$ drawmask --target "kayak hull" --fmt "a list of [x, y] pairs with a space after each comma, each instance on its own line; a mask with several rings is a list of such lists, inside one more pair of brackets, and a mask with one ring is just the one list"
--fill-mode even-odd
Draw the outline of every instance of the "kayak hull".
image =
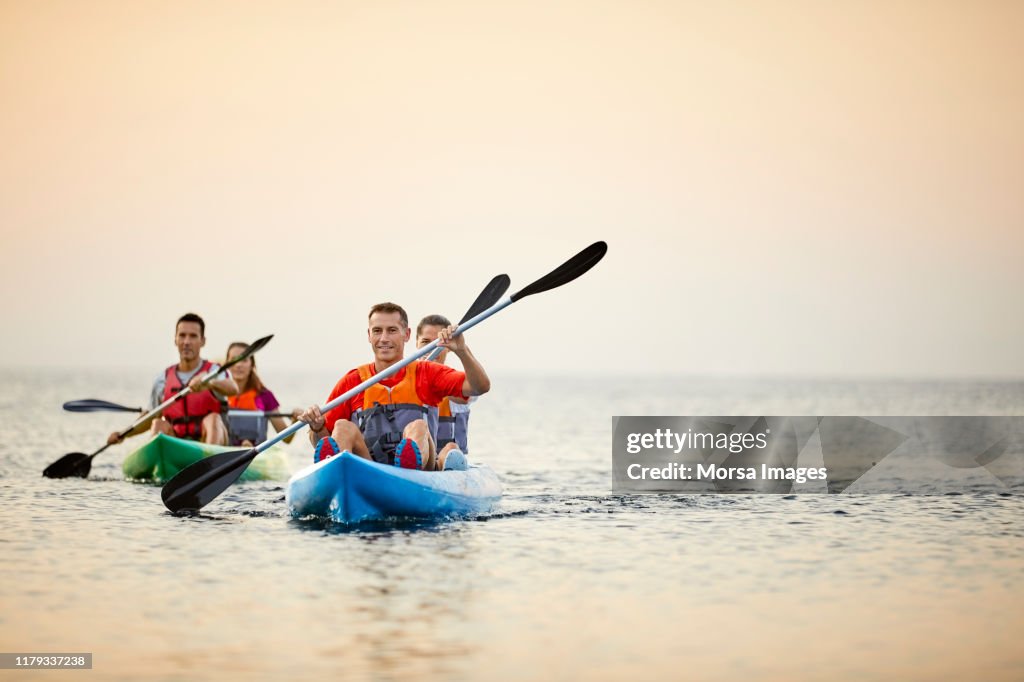
[[464, 471], [431, 472], [403, 469], [370, 461], [347, 452], [343, 453], [300, 470], [289, 480], [286, 491], [286, 503], [293, 517], [315, 516], [346, 524], [389, 518], [439, 518], [463, 516], [489, 511], [502, 496], [502, 486], [495, 472], [486, 466], [474, 466]]
[[[159, 434], [125, 458], [121, 468], [127, 480], [164, 483], [186, 467], [202, 459], [218, 453], [241, 450], [246, 448], [212, 445], [181, 439], [163, 434]], [[245, 481], [262, 480], [286, 480], [291, 473], [287, 450], [277, 447], [273, 447], [256, 457], [243, 473], [239, 480]]]

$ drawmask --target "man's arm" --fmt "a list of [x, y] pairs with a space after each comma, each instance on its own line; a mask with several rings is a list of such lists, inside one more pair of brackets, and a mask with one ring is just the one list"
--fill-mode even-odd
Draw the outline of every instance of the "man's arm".
[[238, 395], [239, 391], [237, 384], [229, 374], [228, 378], [211, 381], [206, 385], [211, 389], [224, 396]]
[[[239, 391], [237, 384], [229, 373], [223, 372], [225, 378], [216, 378], [205, 383], [202, 382], [203, 374], [197, 371], [188, 384], [194, 394], [204, 390], [211, 389], [223, 396], [228, 396], [237, 395]], [[215, 366], [214, 371], [220, 368]]]
[[[112, 432], [108, 437], [107, 443], [112, 445], [121, 442], [125, 439], [144, 433], [148, 432], [153, 421], [152, 419], [141, 423], [138, 425], [122, 438], [119, 431]], [[151, 391], [150, 404], [150, 409], [154, 408], [162, 402], [162, 397], [165, 385], [165, 377], [164, 373], [160, 373], [155, 379]]]
[[[347, 403], [342, 404], [330, 411], [332, 423], [328, 424], [327, 416], [321, 412], [319, 406], [314, 405], [301, 412], [297, 417], [297, 421], [303, 421], [309, 425], [309, 437], [311, 444], [316, 445], [320, 439], [331, 435], [334, 423], [340, 419], [348, 419], [350, 415]], [[358, 371], [352, 370], [338, 381], [324, 403], [328, 403], [360, 383]]]
[[455, 326], [451, 326], [440, 331], [438, 336], [439, 346], [447, 348], [457, 356], [462, 363], [466, 378], [463, 385], [462, 392], [463, 397], [478, 396], [487, 393], [490, 389], [490, 380], [482, 366], [477, 360], [466, 344], [465, 335], [463, 334], [453, 338], [452, 334], [455, 330]]
[[298, 421], [302, 421], [309, 425], [309, 440], [312, 445], [316, 445], [320, 439], [330, 436], [330, 432], [326, 427], [326, 419], [321, 412], [318, 405], [313, 405], [298, 415]]
[[163, 400], [163, 395], [165, 387], [166, 378], [164, 373], [160, 373], [154, 381], [150, 398], [150, 409], [156, 408]]
[[119, 443], [128, 438], [147, 432], [151, 425], [153, 420], [151, 419], [143, 422], [138, 425], [128, 433], [121, 437], [119, 431], [112, 432], [108, 437], [107, 443], [111, 445]]

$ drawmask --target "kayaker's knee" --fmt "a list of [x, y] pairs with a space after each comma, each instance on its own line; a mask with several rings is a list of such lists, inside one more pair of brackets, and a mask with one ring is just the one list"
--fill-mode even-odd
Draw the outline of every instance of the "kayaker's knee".
[[429, 434], [427, 422], [422, 419], [416, 419], [408, 424], [403, 431], [403, 437], [419, 441]]
[[423, 468], [427, 470], [434, 470], [436, 463], [436, 451], [432, 437], [430, 433], [428, 423], [423, 419], [418, 419], [409, 423], [403, 430], [403, 438], [409, 439], [415, 441], [423, 454]]
[[436, 470], [440, 471], [445, 469], [445, 464], [448, 454], [452, 451], [458, 449], [456, 443], [448, 443], [438, 452], [437, 456], [436, 465], [435, 464]]
[[335, 424], [331, 435], [339, 444], [351, 441], [354, 435], [358, 434], [361, 436], [358, 427], [351, 421], [339, 419]]
[[209, 444], [223, 445], [227, 445], [227, 431], [220, 413], [210, 413], [205, 416], [201, 423], [202, 434], [201, 437], [202, 441]]
[[365, 458], [369, 458], [368, 450], [364, 441], [363, 436], [358, 427], [351, 421], [339, 419], [335, 424], [331, 436], [342, 450], [351, 452]]
[[152, 421], [150, 430], [153, 435], [159, 434], [174, 435], [173, 428], [169, 422], [162, 417], [158, 417]]

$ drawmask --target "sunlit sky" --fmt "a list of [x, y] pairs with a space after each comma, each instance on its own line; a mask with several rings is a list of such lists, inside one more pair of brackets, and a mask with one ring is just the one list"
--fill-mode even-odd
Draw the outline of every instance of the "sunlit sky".
[[501, 372], [1021, 378], [1024, 374], [1024, 124], [1024, 3], [1006, 2], [54, 2], [0, 2], [0, 311], [4, 320], [0, 366], [163, 367], [174, 361], [173, 320], [188, 310], [208, 320], [208, 356], [221, 357], [229, 341], [277, 334], [260, 356], [263, 367], [344, 370], [370, 359], [365, 334], [366, 310], [381, 299], [403, 303], [414, 318], [437, 311], [457, 319], [492, 275], [507, 272], [516, 290], [599, 238], [610, 243], [607, 259], [577, 283], [517, 303], [470, 333], [470, 346], [489, 370]]

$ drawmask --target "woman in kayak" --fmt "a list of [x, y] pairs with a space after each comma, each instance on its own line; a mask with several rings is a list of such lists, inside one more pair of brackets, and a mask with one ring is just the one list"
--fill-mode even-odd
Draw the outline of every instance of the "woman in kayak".
[[[284, 417], [277, 413], [268, 418], [263, 414], [246, 415], [245, 412], [275, 413], [281, 405], [274, 395], [263, 383], [256, 372], [255, 357], [251, 356], [232, 366], [229, 371], [239, 388], [239, 393], [228, 398], [228, 425], [232, 445], [252, 446], [266, 439], [267, 421], [274, 426], [276, 432], [281, 432], [289, 426]], [[235, 342], [229, 345], [226, 354], [226, 361], [230, 361], [248, 349], [248, 344], [243, 342]], [[296, 419], [301, 410], [297, 409], [291, 412], [292, 421]], [[284, 439], [286, 443], [292, 441], [293, 434]]]

